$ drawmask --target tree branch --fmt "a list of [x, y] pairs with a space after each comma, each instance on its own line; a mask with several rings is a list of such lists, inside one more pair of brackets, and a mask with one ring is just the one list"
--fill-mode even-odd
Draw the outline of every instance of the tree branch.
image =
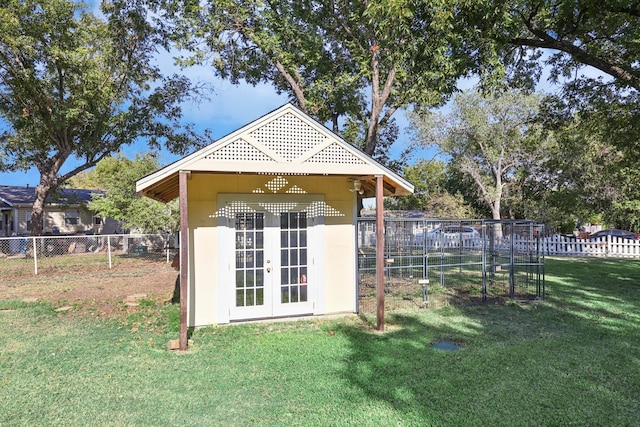
[[278, 59], [274, 61], [276, 67], [283, 77], [291, 87], [302, 111], [307, 112], [305, 98], [303, 89], [300, 85], [290, 73], [286, 70], [284, 66]]
[[537, 48], [544, 48], [558, 50], [572, 55], [577, 61], [595, 68], [623, 82], [636, 89], [640, 90], [640, 78], [622, 67], [612, 64], [600, 58], [593, 56], [576, 46], [570, 43], [558, 40], [549, 41], [536, 39], [515, 38], [511, 40], [512, 44]]

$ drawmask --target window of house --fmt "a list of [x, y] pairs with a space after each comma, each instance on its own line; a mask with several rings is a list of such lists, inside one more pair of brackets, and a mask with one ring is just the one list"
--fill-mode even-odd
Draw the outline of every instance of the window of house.
[[103, 222], [101, 217], [94, 217], [94, 225], [101, 225]]
[[25, 215], [26, 225], [27, 232], [31, 230], [31, 219], [32, 213], [31, 211], [27, 211]]
[[80, 221], [79, 222], [80, 217], [79, 212], [75, 211], [66, 211], [65, 214], [65, 224], [70, 225], [78, 225]]

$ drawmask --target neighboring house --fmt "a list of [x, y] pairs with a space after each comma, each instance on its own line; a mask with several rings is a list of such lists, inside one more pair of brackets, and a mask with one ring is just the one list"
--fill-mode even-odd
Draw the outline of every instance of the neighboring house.
[[[58, 190], [56, 195], [49, 198], [45, 205], [43, 220], [43, 234], [109, 234], [119, 232], [121, 228], [119, 222], [109, 218], [102, 218], [96, 216], [85, 207], [91, 199], [92, 194], [104, 194], [99, 190], [65, 189]], [[0, 236], [29, 235], [31, 228], [31, 216], [35, 194], [35, 187], [10, 186], [0, 185]]]
[[413, 186], [292, 105], [288, 104], [137, 182], [137, 191], [158, 201], [167, 202], [180, 196], [182, 200], [183, 228], [188, 244], [181, 248], [186, 280], [186, 322], [190, 327], [253, 319], [352, 312], [357, 311], [357, 248], [356, 241], [357, 197], [411, 195]]

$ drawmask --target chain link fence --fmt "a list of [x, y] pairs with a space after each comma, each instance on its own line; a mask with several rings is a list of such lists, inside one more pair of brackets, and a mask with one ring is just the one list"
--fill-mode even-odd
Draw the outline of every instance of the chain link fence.
[[[525, 221], [385, 219], [385, 311], [408, 310], [462, 303], [477, 304], [516, 300], [530, 301], [544, 297], [544, 258], [541, 242], [544, 231], [543, 225]], [[177, 252], [175, 236], [165, 234], [141, 235], [118, 235], [54, 236], [0, 238], [0, 276], [7, 278], [64, 270], [69, 272], [104, 269], [110, 269], [133, 258], [169, 264]], [[375, 219], [362, 218], [358, 222], [358, 299], [360, 312], [376, 313], [376, 250]]]
[[[541, 240], [545, 226], [528, 221], [446, 220], [406, 219], [385, 219], [385, 311], [408, 310], [457, 304], [472, 304], [497, 303], [508, 300], [530, 301], [544, 298], [544, 255], [541, 249]], [[359, 311], [373, 314], [376, 310], [376, 246], [375, 219], [363, 218], [358, 221], [358, 291]]]
[[49, 236], [0, 238], [0, 270], [4, 278], [32, 273], [37, 274], [62, 268], [72, 269], [75, 264], [85, 266], [90, 264], [104, 268], [113, 268], [121, 259], [134, 257], [169, 263], [177, 251], [174, 244], [176, 240], [172, 234], [125, 234], [121, 235]]

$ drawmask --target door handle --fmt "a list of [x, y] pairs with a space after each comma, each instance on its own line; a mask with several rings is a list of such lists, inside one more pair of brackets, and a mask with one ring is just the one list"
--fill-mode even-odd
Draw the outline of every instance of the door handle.
[[271, 270], [271, 268], [269, 267], [266, 268], [267, 273], [269, 273]]

